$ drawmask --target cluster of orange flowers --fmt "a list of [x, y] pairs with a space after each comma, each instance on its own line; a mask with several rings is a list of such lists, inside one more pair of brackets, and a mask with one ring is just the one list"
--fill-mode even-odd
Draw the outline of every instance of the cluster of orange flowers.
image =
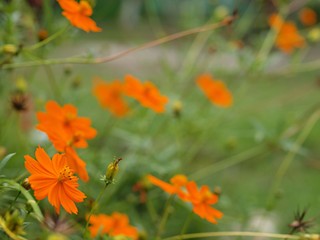
[[94, 138], [97, 134], [96, 130], [92, 128], [90, 119], [83, 117], [77, 117], [77, 110], [72, 104], [67, 104], [61, 107], [55, 101], [48, 101], [46, 105], [46, 112], [41, 112], [37, 113], [37, 116], [39, 123], [36, 128], [46, 133], [48, 137], [58, 152], [64, 152], [67, 157], [69, 166], [76, 172], [83, 181], [88, 181], [89, 177], [85, 167], [86, 165], [84, 161], [77, 155], [75, 148], [86, 148], [88, 145], [86, 140]]
[[211, 207], [211, 205], [218, 203], [218, 196], [210, 191], [209, 187], [205, 185], [199, 189], [194, 181], [189, 181], [185, 175], [176, 175], [170, 179], [170, 183], [165, 182], [151, 175], [148, 175], [148, 178], [151, 183], [159, 187], [169, 194], [174, 194], [178, 195], [180, 199], [187, 202], [191, 202], [193, 206], [193, 212], [203, 218], [210, 222], [215, 224], [217, 223], [216, 219], [220, 219], [223, 215], [222, 212]]
[[62, 15], [66, 17], [70, 22], [72, 25], [83, 30], [87, 32], [91, 31], [95, 32], [99, 32], [103, 30], [97, 26], [94, 20], [93, 21], [90, 17], [93, 13], [92, 8], [88, 2], [89, 1], [81, 0], [78, 2], [75, 0], [57, 0], [57, 1], [63, 10]]
[[89, 226], [89, 230], [91, 234], [92, 239], [93, 238], [99, 235], [107, 234], [112, 237], [117, 236], [125, 236], [135, 240], [138, 239], [138, 233], [137, 229], [129, 224], [129, 220], [127, 216], [127, 215], [116, 212], [109, 216], [104, 214], [94, 215], [91, 216], [90, 221], [91, 226]]
[[[116, 80], [109, 83], [99, 78], [95, 78], [93, 90], [93, 93], [97, 98], [101, 106], [108, 109], [113, 114], [118, 117], [122, 117], [126, 115], [131, 111], [127, 103], [124, 99], [125, 96], [131, 97], [139, 102], [143, 106], [152, 110], [157, 113], [161, 113], [165, 111], [165, 106], [168, 102], [168, 97], [161, 95], [158, 89], [149, 81], [143, 83], [138, 79], [131, 75], [126, 75], [123, 82]], [[226, 108], [231, 106], [233, 102], [233, 98], [231, 93], [222, 81], [213, 79], [210, 74], [201, 74], [196, 81], [200, 88], [212, 103], [220, 107], [224, 107]]]
[[286, 53], [290, 53], [292, 52], [294, 48], [301, 48], [305, 46], [305, 42], [304, 38], [300, 35], [295, 24], [293, 22], [289, 21], [284, 21], [281, 16], [277, 15], [278, 14], [274, 14], [269, 17], [269, 23], [271, 27], [277, 31], [276, 44], [277, 47], [281, 50]]
[[161, 113], [165, 111], [165, 106], [168, 102], [168, 98], [160, 94], [159, 90], [149, 81], [143, 83], [138, 79], [129, 74], [124, 77], [124, 83], [118, 80], [116, 80], [110, 83], [104, 82], [101, 78], [96, 78], [93, 90], [94, 95], [95, 95], [102, 106], [109, 109], [113, 114], [119, 117], [125, 116], [129, 111], [128, 104], [124, 101], [124, 96], [130, 97], [136, 100], [143, 106], [152, 110], [157, 113]]
[[37, 128], [46, 133], [48, 137], [53, 144], [57, 151], [63, 154], [55, 154], [51, 160], [50, 158], [42, 148], [38, 147], [35, 153], [36, 160], [29, 156], [25, 156], [25, 166], [31, 175], [28, 179], [37, 199], [41, 200], [47, 197], [49, 201], [55, 208], [59, 214], [61, 204], [68, 213], [77, 213], [78, 211], [74, 202], [82, 202], [85, 197], [85, 195], [77, 189], [78, 185], [78, 179], [74, 174], [78, 174], [81, 179], [85, 181], [90, 180], [86, 168], [86, 164], [77, 154], [74, 148], [84, 148], [88, 145], [86, 140], [91, 139], [96, 136], [96, 130], [91, 127], [91, 121], [87, 118], [77, 116], [77, 109], [70, 104], [65, 105], [62, 107], [53, 101], [49, 101], [46, 105], [47, 112], [40, 112], [36, 114], [39, 121]]

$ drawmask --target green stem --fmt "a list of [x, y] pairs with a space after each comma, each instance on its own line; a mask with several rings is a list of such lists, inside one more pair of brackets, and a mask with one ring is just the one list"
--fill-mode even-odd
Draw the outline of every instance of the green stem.
[[44, 40], [33, 45], [28, 47], [25, 47], [24, 50], [31, 51], [35, 50], [42, 47], [46, 45], [57, 38], [61, 35], [67, 30], [69, 29], [70, 25], [67, 25], [67, 26], [63, 28], [59, 31], [55, 33], [49, 37]]
[[37, 61], [23, 62], [20, 63], [4, 64], [1, 69], [9, 69], [25, 67], [30, 67], [42, 65], [51, 65], [67, 63], [82, 64], [95, 64], [104, 63], [108, 62], [113, 61], [139, 51], [157, 46], [168, 42], [201, 32], [212, 31], [218, 28], [228, 25], [235, 20], [235, 16], [228, 16], [223, 20], [217, 23], [212, 24], [199, 27], [169, 35], [159, 39], [153, 40], [155, 41], [148, 42], [139, 46], [131, 48], [109, 56], [98, 58], [73, 58], [75, 57], [66, 58], [50, 59]]
[[100, 192], [98, 196], [94, 202], [93, 203], [93, 207], [91, 209], [87, 218], [86, 224], [85, 228], [83, 232], [83, 236], [85, 239], [85, 235], [88, 229], [89, 223], [90, 223], [90, 219], [93, 213], [96, 208], [96, 207], [106, 189], [111, 183], [106, 183], [106, 184], [102, 190]]
[[209, 173], [211, 174], [225, 169], [232, 166], [253, 158], [264, 152], [266, 150], [264, 146], [260, 145], [238, 154], [229, 158], [225, 159], [201, 169], [190, 175], [189, 175], [191, 179], [204, 178], [202, 177]]
[[19, 191], [15, 198], [11, 203], [9, 209], [10, 210], [11, 210], [14, 204], [18, 198], [21, 194], [21, 191]]
[[[276, 40], [276, 38], [280, 30], [280, 28], [276, 29], [270, 28], [270, 29], [259, 51], [255, 59], [255, 60], [251, 66], [250, 70], [257, 70], [255, 69], [261, 70], [261, 67], [265, 65], [265, 62], [269, 55], [273, 47]], [[285, 18], [284, 10], [283, 12], [279, 14], [284, 18]]]
[[[185, 221], [180, 233], [180, 236], [182, 237], [183, 235], [186, 231], [191, 221], [193, 215], [193, 211], [190, 211], [186, 220]], [[179, 238], [181, 239], [183, 238], [181, 238]]]
[[170, 213], [170, 209], [171, 203], [174, 198], [174, 195], [171, 195], [166, 202], [161, 219], [159, 225], [156, 237], [157, 240], [159, 240], [161, 239], [161, 235], [164, 230], [166, 223], [168, 219]]
[[[28, 201], [28, 205], [29, 203], [33, 209], [34, 217], [41, 223], [44, 218], [40, 209], [38, 205], [34, 199], [29, 192], [25, 189], [18, 183], [12, 180], [6, 179], [0, 179], [0, 183], [1, 185], [0, 187], [6, 187], [14, 189], [21, 192]], [[5, 186], [3, 185], [6, 184]]]
[[305, 126], [302, 130], [301, 133], [296, 140], [293, 146], [289, 151], [283, 160], [275, 176], [274, 184], [273, 185], [270, 192], [267, 204], [267, 209], [271, 209], [273, 206], [275, 199], [276, 193], [278, 190], [281, 184], [282, 180], [286, 173], [295, 156], [306, 139], [317, 122], [319, 120], [320, 116], [320, 110], [318, 109], [308, 118], [305, 124]]
[[44, 66], [44, 69], [45, 71], [50, 84], [54, 95], [56, 99], [61, 99], [60, 87], [59, 86], [56, 81], [54, 74], [50, 66]]
[[156, 222], [158, 218], [158, 216], [152, 201], [149, 200], [149, 198], [147, 198], [146, 206], [149, 214], [153, 223], [157, 223]]
[[195, 239], [213, 237], [242, 237], [240, 236], [247, 237], [265, 237], [269, 238], [282, 239], [286, 238], [289, 239], [302, 239], [298, 236], [296, 236], [285, 234], [265, 233], [263, 232], [208, 232], [204, 233], [200, 233], [186, 234], [177, 236], [169, 237], [162, 240], [170, 240], [191, 239]]

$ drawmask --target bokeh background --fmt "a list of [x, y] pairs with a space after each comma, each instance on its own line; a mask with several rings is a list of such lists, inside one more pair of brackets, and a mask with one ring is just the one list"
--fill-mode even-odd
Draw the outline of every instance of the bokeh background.
[[[100, 179], [109, 163], [116, 157], [123, 157], [116, 183], [110, 187], [100, 202], [100, 210], [104, 213], [119, 211], [129, 215], [131, 223], [145, 233], [148, 239], [152, 239], [158, 219], [168, 196], [155, 187], [147, 186], [147, 202], [141, 202], [139, 192], [133, 191], [133, 186], [150, 173], [164, 180], [168, 180], [177, 173], [185, 174], [199, 184], [208, 184], [212, 190], [221, 191], [220, 200], [216, 207], [225, 214], [216, 226], [194, 215], [187, 232], [242, 230], [288, 233], [295, 214], [298, 210], [308, 209], [306, 219], [315, 219], [311, 232], [319, 231], [320, 126], [318, 122], [320, 105], [319, 45], [320, 37], [319, 21], [309, 28], [299, 22], [298, 11], [307, 6], [319, 14], [320, 4], [317, 0], [311, 1], [184, 0], [96, 0], [93, 17], [104, 30], [100, 33], [85, 33], [72, 27], [61, 37], [34, 53], [22, 53], [17, 62], [53, 58], [107, 56], [167, 35], [221, 20], [235, 11], [239, 14], [234, 24], [214, 31], [201, 33], [132, 54], [108, 63], [92, 65], [63, 64], [39, 66], [9, 70], [0, 70], [0, 159], [9, 153], [17, 153], [1, 171], [1, 175], [19, 180], [26, 176], [23, 155], [32, 155], [39, 144], [53, 155], [55, 151], [44, 134], [34, 129], [37, 123], [35, 112], [44, 110], [45, 101], [53, 99], [62, 104], [73, 103], [79, 110], [79, 115], [89, 117], [98, 134], [87, 149], [80, 150], [79, 154], [86, 161], [90, 179], [89, 183], [80, 185], [90, 200], [95, 199], [103, 184]], [[39, 29], [44, 29], [51, 35], [67, 24], [58, 5], [53, 1], [31, 0], [27, 1], [7, 0], [0, 4], [0, 44], [29, 45], [35, 41]], [[124, 78], [125, 74], [131, 74], [143, 80], [151, 80], [170, 101], [164, 114], [157, 114], [131, 101], [132, 113], [124, 118], [117, 118], [101, 107], [92, 93], [93, 78], [97, 76], [107, 81]], [[274, 47], [264, 52], [266, 40], [271, 31], [267, 20], [271, 13], [285, 11], [286, 18], [296, 23], [300, 33], [307, 41], [306, 46], [287, 55]], [[234, 105], [229, 108], [220, 108], [212, 104], [197, 87], [195, 80], [200, 73], [210, 73], [227, 84], [234, 97]], [[192, 208], [178, 199], [172, 206], [171, 213], [164, 236], [176, 235], [182, 227]], [[28, 111], [17, 112], [12, 108], [11, 101], [15, 88], [25, 88], [28, 99]], [[293, 158], [279, 185], [276, 185], [279, 168], [286, 158]], [[6, 191], [6, 198], [1, 194], [1, 209], [5, 209], [16, 194]], [[80, 209], [88, 209], [89, 201], [78, 205]], [[44, 201], [39, 205], [49, 209], [49, 205]], [[31, 223], [27, 231], [34, 228]]]

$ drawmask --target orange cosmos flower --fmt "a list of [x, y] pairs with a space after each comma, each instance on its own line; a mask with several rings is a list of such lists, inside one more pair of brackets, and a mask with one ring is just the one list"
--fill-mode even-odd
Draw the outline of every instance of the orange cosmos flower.
[[136, 228], [129, 225], [129, 220], [127, 216], [127, 215], [116, 212], [115, 212], [110, 216], [104, 214], [94, 215], [93, 214], [90, 218], [90, 222], [91, 226], [89, 226], [89, 230], [91, 234], [91, 237], [96, 237], [100, 232], [100, 235], [107, 234], [112, 237], [117, 236], [124, 236], [129, 237], [133, 239], [138, 239], [138, 232]]
[[125, 78], [125, 83], [124, 90], [126, 95], [135, 99], [140, 102], [141, 105], [145, 107], [149, 108], [158, 113], [164, 112], [165, 110], [165, 105], [168, 101], [168, 98], [166, 96], [162, 96], [159, 91], [152, 83], [148, 81], [144, 83], [141, 83], [140, 80], [130, 75], [126, 75]]
[[[46, 112], [41, 112], [37, 113], [37, 116], [39, 123], [36, 128], [47, 133], [51, 133], [56, 132], [56, 135], [59, 134], [63, 135], [63, 138], [68, 138], [67, 140], [71, 146], [82, 148], [87, 147], [87, 142], [85, 140], [95, 138], [97, 131], [91, 127], [91, 123], [90, 119], [83, 117], [77, 117], [77, 110], [72, 104], [67, 104], [61, 107], [54, 101], [48, 101], [46, 105]], [[57, 142], [54, 144], [58, 151], [64, 151]], [[48, 134], [49, 139], [52, 140], [50, 135], [53, 134]], [[66, 145], [63, 142], [62, 146]]]
[[184, 201], [193, 203], [193, 212], [203, 218], [212, 223], [217, 223], [216, 219], [220, 219], [223, 215], [221, 212], [211, 207], [211, 205], [218, 202], [218, 196], [210, 191], [209, 187], [205, 185], [198, 190], [196, 183], [193, 181], [188, 181], [187, 177], [183, 175], [177, 175], [170, 179], [171, 184], [167, 183], [151, 175], [147, 175], [150, 182], [159, 187], [169, 194], [176, 194]]
[[110, 83], [107, 83], [98, 78], [96, 78], [95, 84], [93, 90], [94, 95], [96, 96], [98, 100], [102, 107], [108, 108], [113, 114], [119, 117], [121, 117], [127, 114], [129, 110], [129, 108], [123, 98], [123, 90], [124, 92], [123, 84], [118, 80], [116, 80]]
[[179, 175], [176, 175], [170, 179], [171, 184], [163, 181], [151, 175], [147, 175], [148, 180], [153, 184], [156, 186], [160, 187], [161, 189], [170, 194], [178, 194], [181, 192], [181, 188], [185, 186], [187, 184], [188, 180], [186, 176], [181, 174], [177, 174]]
[[89, 17], [93, 14], [92, 9], [89, 3], [88, 2], [84, 0], [80, 0], [80, 2], [78, 2], [74, 0], [57, 0], [60, 6], [63, 10], [62, 15], [66, 17], [69, 20], [72, 25], [83, 30], [87, 32], [91, 31], [95, 32], [99, 32], [103, 30], [97, 26], [95, 22]]
[[54, 127], [56, 128], [49, 128], [45, 129], [48, 136], [54, 146], [58, 151], [63, 152], [64, 152], [67, 159], [68, 166], [70, 166], [73, 171], [78, 174], [80, 178], [84, 181], [88, 181], [89, 177], [86, 168], [86, 164], [78, 155], [72, 146], [87, 146], [86, 142], [85, 142], [79, 138], [73, 137], [70, 135], [65, 131], [64, 131], [60, 128]]
[[65, 150], [65, 155], [67, 158], [67, 162], [70, 167], [73, 171], [79, 175], [80, 179], [81, 179], [86, 182], [86, 181], [90, 180], [89, 179], [88, 173], [86, 169], [86, 164], [78, 155], [75, 150], [71, 147], [66, 147]]
[[303, 25], [304, 24], [306, 26], [311, 26], [315, 24], [316, 24], [317, 20], [317, 15], [315, 11], [313, 9], [309, 8], [303, 8], [299, 13], [299, 18]]
[[222, 81], [213, 79], [211, 75], [209, 74], [203, 74], [198, 77], [196, 81], [199, 87], [210, 100], [210, 101], [218, 106], [223, 107], [230, 107], [232, 104], [233, 100], [231, 92], [228, 90], [226, 86]]
[[193, 212], [210, 222], [215, 224], [217, 223], [216, 219], [220, 219], [223, 215], [221, 212], [211, 207], [211, 205], [217, 203], [218, 201], [218, 196], [210, 191], [209, 187], [205, 185], [200, 188], [200, 190], [198, 190], [196, 183], [193, 181], [189, 182], [188, 182], [186, 186], [187, 192], [186, 194], [180, 194], [180, 196], [184, 201], [188, 201], [192, 203], [193, 205]]
[[277, 14], [273, 14], [269, 17], [268, 22], [269, 20], [269, 25], [274, 28], [279, 30], [282, 26], [284, 22], [281, 16]]
[[297, 29], [294, 23], [290, 22], [284, 22], [281, 16], [274, 14], [269, 17], [269, 22], [270, 26], [278, 31], [278, 33], [276, 39], [276, 46], [281, 50], [286, 53], [290, 53], [292, 52], [294, 48], [300, 48], [304, 47], [305, 43], [305, 41], [303, 37], [299, 34]]
[[54, 206], [57, 213], [59, 214], [61, 205], [69, 214], [73, 213], [77, 214], [79, 212], [74, 202], [82, 202], [84, 198], [86, 198], [85, 194], [78, 190], [78, 178], [74, 176], [72, 171], [67, 164], [67, 160], [64, 154], [55, 154], [51, 160], [45, 151], [40, 147], [38, 147], [35, 152], [36, 160], [28, 155], [24, 156], [26, 169], [30, 172], [31, 176], [28, 178], [37, 200], [41, 200], [47, 197], [50, 204]]

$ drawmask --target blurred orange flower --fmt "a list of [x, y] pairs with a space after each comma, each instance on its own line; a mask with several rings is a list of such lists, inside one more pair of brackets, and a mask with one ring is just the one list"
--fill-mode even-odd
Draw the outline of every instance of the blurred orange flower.
[[198, 190], [196, 183], [193, 181], [188, 181], [187, 176], [179, 174], [170, 179], [171, 184], [165, 182], [151, 175], [147, 176], [150, 182], [156, 186], [160, 187], [162, 189], [166, 192], [170, 194], [177, 194], [182, 200], [187, 202], [191, 202], [193, 206], [193, 212], [203, 218], [212, 223], [217, 223], [216, 219], [220, 219], [223, 215], [221, 212], [215, 209], [210, 206], [218, 202], [218, 196], [210, 191], [209, 187], [205, 185]]
[[95, 32], [99, 32], [103, 30], [97, 26], [95, 22], [89, 17], [93, 14], [92, 9], [90, 5], [87, 1], [83, 0], [80, 0], [80, 3], [75, 0], [57, 0], [60, 6], [63, 10], [62, 15], [66, 17], [70, 22], [72, 25], [83, 30], [87, 32], [91, 31]]
[[130, 225], [129, 224], [129, 220], [127, 216], [127, 215], [116, 212], [115, 212], [110, 216], [104, 214], [94, 215], [91, 216], [89, 221], [90, 221], [91, 226], [89, 226], [89, 230], [92, 238], [97, 236], [98, 234], [102, 235], [106, 234], [113, 237], [116, 236], [124, 236], [129, 237], [133, 239], [138, 239], [138, 232], [136, 228]]
[[233, 102], [233, 98], [231, 93], [227, 88], [225, 84], [220, 80], [214, 80], [210, 74], [203, 74], [199, 76], [198, 77], [196, 81], [199, 87], [210, 100], [213, 103], [218, 106], [223, 107], [229, 107], [231, 106]]
[[270, 14], [268, 21], [269, 21], [269, 25], [273, 28], [280, 30], [280, 29], [282, 26], [284, 22], [281, 16], [277, 14], [272, 14], [271, 16]]
[[218, 196], [210, 191], [209, 187], [205, 185], [201, 187], [199, 191], [198, 188], [195, 182], [193, 181], [189, 181], [186, 186], [187, 192], [186, 194], [180, 194], [180, 198], [181, 198], [185, 201], [190, 201], [193, 205], [193, 212], [210, 222], [215, 224], [217, 223], [216, 219], [218, 219], [222, 218], [223, 214], [223, 213], [211, 207], [211, 205], [212, 205], [218, 202]]
[[88, 182], [89, 178], [86, 168], [86, 163], [80, 158], [75, 150], [71, 147], [66, 147], [65, 150], [65, 155], [67, 159], [67, 162], [70, 167], [73, 171], [79, 175], [80, 179], [81, 179], [86, 182], [87, 180]]
[[77, 214], [79, 212], [74, 202], [83, 202], [83, 199], [86, 198], [85, 194], [78, 190], [78, 178], [74, 176], [72, 171], [67, 164], [67, 160], [64, 154], [55, 154], [52, 159], [52, 161], [45, 151], [40, 147], [38, 147], [35, 152], [36, 160], [28, 155], [24, 156], [26, 169], [30, 172], [31, 176], [28, 178], [37, 200], [41, 200], [47, 197], [50, 204], [54, 206], [57, 213], [59, 214], [61, 205], [69, 214], [73, 213]]
[[286, 22], [278, 15], [274, 14], [269, 17], [269, 22], [270, 26], [278, 31], [278, 33], [276, 39], [276, 46], [281, 50], [286, 53], [290, 53], [292, 52], [294, 48], [301, 48], [305, 46], [305, 42], [304, 38], [300, 35], [294, 23], [292, 22]]
[[97, 98], [102, 107], [108, 108], [113, 114], [119, 117], [125, 116], [129, 111], [129, 108], [123, 98], [124, 90], [123, 84], [118, 80], [112, 81], [114, 82], [108, 83], [101, 80], [103, 79], [97, 78], [95, 80], [93, 91], [94, 94]]
[[303, 25], [304, 24], [306, 26], [311, 26], [315, 24], [316, 24], [317, 20], [317, 15], [315, 11], [313, 9], [309, 8], [303, 8], [299, 13], [299, 18]]
[[141, 83], [140, 80], [130, 75], [126, 75], [125, 77], [125, 81], [124, 90], [126, 95], [135, 99], [140, 102], [141, 105], [145, 107], [149, 108], [158, 113], [164, 112], [165, 110], [165, 105], [168, 101], [168, 98], [166, 96], [162, 96], [159, 91], [152, 83], [148, 81], [144, 83]]
[[187, 184], [188, 180], [186, 176], [181, 174], [177, 175], [176, 175], [170, 179], [171, 184], [163, 181], [151, 175], [147, 175], [148, 180], [153, 184], [158, 187], [159, 187], [166, 192], [170, 194], [178, 194], [181, 192], [181, 188], [183, 187]]
[[70, 104], [65, 105], [61, 108], [55, 101], [49, 101], [46, 105], [47, 112], [38, 112], [37, 116], [39, 123], [36, 128], [46, 133], [48, 137], [56, 149], [61, 152], [65, 152], [66, 159], [68, 164], [74, 172], [78, 174], [80, 178], [84, 181], [88, 181], [89, 177], [86, 168], [86, 164], [77, 154], [74, 148], [84, 148], [88, 146], [86, 140], [95, 137], [97, 131], [91, 127], [91, 121], [86, 118], [77, 116], [77, 109]]
[[[70, 136], [66, 131], [64, 131], [60, 128], [55, 127], [51, 129], [49, 128], [46, 129], [46, 133], [54, 146], [58, 151], [63, 152], [64, 152], [67, 159], [68, 164], [74, 172], [78, 174], [80, 178], [84, 181], [88, 181], [89, 179], [88, 172], [87, 174], [86, 167], [86, 163], [78, 156], [76, 152], [72, 146], [87, 146], [86, 142], [82, 141], [77, 142], [77, 139], [69, 140], [73, 138], [71, 134]], [[78, 138], [79, 140], [82, 138]]]
[[[48, 134], [49, 139], [51, 140], [58, 151], [64, 151], [65, 142], [60, 144], [57, 139], [65, 139], [69, 145], [74, 147], [83, 148], [87, 147], [87, 142], [85, 140], [95, 138], [97, 131], [91, 127], [91, 123], [90, 119], [83, 117], [77, 117], [77, 110], [72, 104], [67, 104], [61, 107], [54, 101], [48, 101], [46, 105], [46, 112], [38, 112], [37, 116], [39, 123], [36, 128]], [[54, 139], [52, 138], [53, 134], [54, 136], [60, 135], [60, 138]]]

